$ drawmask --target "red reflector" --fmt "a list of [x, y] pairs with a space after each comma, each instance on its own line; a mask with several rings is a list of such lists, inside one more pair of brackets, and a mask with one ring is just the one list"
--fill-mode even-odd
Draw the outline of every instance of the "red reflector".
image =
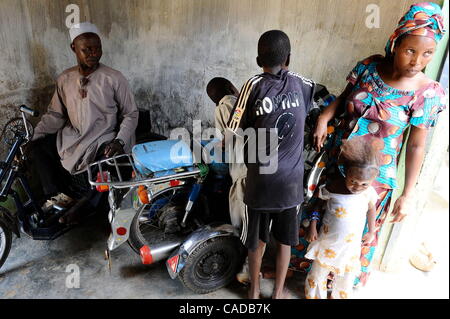
[[180, 185], [181, 182], [178, 180], [171, 180], [169, 183], [171, 187], [177, 186]]
[[96, 188], [98, 192], [107, 192], [109, 191], [109, 187], [105, 185], [97, 185]]
[[171, 270], [175, 273], [176, 271], [179, 259], [179, 255], [176, 255], [174, 256], [167, 261], [168, 264]]
[[140, 252], [141, 259], [143, 264], [151, 264], [153, 263], [153, 259], [151, 254], [151, 250], [150, 247], [145, 245], [141, 247]]
[[[109, 182], [109, 172], [105, 171], [101, 175], [99, 171], [98, 173], [96, 182], [100, 183], [104, 183]], [[109, 187], [106, 185], [97, 185], [96, 188], [98, 192], [105, 192], [109, 191]]]
[[317, 185], [315, 184], [312, 185], [308, 188], [312, 191], [314, 191], [316, 189]]
[[123, 236], [127, 233], [127, 229], [123, 227], [120, 227], [116, 229], [116, 231], [119, 236]]

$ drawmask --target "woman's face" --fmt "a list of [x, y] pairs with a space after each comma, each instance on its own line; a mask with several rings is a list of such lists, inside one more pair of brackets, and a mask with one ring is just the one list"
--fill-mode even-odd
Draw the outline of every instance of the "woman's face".
[[394, 50], [394, 68], [406, 77], [413, 77], [423, 70], [432, 59], [436, 48], [436, 43], [433, 39], [423, 36], [407, 35]]

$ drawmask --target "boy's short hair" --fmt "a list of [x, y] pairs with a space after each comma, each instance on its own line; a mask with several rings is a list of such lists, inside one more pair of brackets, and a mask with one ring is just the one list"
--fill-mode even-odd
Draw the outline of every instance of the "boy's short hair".
[[233, 85], [230, 80], [220, 77], [216, 77], [209, 81], [209, 82], [206, 89], [208, 96], [212, 99], [214, 103], [218, 104], [220, 101], [224, 96], [233, 94], [233, 88], [232, 90]]
[[265, 67], [273, 67], [281, 65], [285, 63], [291, 51], [290, 40], [286, 33], [280, 30], [272, 30], [266, 32], [262, 34], [258, 42], [258, 57], [260, 64]]

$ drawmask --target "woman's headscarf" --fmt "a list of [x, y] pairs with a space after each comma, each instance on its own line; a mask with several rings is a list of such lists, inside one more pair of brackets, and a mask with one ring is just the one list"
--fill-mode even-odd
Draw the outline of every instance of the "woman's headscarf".
[[397, 27], [387, 43], [385, 48], [386, 56], [391, 56], [397, 39], [401, 36], [405, 34], [424, 36], [432, 38], [437, 42], [441, 40], [445, 32], [444, 27], [441, 8], [437, 4], [429, 2], [423, 2], [421, 3], [413, 4], [405, 15], [401, 18]]

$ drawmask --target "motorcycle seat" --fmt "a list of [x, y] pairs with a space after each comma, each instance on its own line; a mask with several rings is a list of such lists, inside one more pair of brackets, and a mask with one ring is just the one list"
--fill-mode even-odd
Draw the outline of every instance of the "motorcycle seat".
[[154, 141], [135, 145], [132, 149], [132, 156], [137, 170], [144, 175], [149, 175], [153, 173], [173, 171], [174, 169], [194, 166], [194, 161], [191, 149], [186, 143], [181, 140], [163, 140], [159, 141]]

